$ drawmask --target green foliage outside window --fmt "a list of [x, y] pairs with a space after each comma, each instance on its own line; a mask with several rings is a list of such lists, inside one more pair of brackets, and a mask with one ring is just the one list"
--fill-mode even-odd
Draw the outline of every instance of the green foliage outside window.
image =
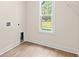
[[41, 9], [42, 12], [42, 15], [51, 15], [52, 11], [52, 2], [50, 1], [43, 1], [41, 7], [42, 7], [42, 11]]
[[42, 13], [41, 20], [41, 29], [44, 30], [51, 31], [52, 27], [51, 15], [52, 13], [52, 1], [43, 1], [41, 4], [41, 15]]

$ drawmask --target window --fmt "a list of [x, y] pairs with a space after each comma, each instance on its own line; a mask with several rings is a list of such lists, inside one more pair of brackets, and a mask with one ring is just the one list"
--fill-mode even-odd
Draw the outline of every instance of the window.
[[41, 1], [40, 4], [40, 30], [46, 32], [54, 32], [54, 11], [53, 13], [54, 9], [54, 2], [52, 1]]

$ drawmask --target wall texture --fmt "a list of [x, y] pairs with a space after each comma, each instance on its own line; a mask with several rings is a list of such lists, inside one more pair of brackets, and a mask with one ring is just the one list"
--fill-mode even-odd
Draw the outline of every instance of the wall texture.
[[[22, 26], [23, 28], [22, 24], [22, 21], [20, 20], [23, 20], [23, 6], [24, 6], [23, 2], [10, 2], [6, 1], [8, 2], [0, 2], [0, 54], [1, 54], [13, 48], [19, 44], [20, 40], [20, 32], [23, 31]], [[7, 28], [6, 23], [7, 22], [11, 22], [11, 26], [8, 26]], [[20, 24], [20, 26], [17, 25]]]
[[[25, 41], [27, 41], [43, 45], [48, 46], [50, 47], [59, 49], [75, 53], [79, 53], [79, 7], [78, 9], [79, 2], [56, 2], [55, 5], [55, 25], [56, 29], [55, 27], [56, 30], [54, 34], [53, 33], [49, 33], [39, 32], [39, 3], [38, 1], [34, 2], [36, 1], [20, 2], [10, 2], [6, 1], [8, 2], [0, 2], [0, 54], [1, 54], [14, 47], [18, 45], [19, 43], [19, 38], [20, 40], [19, 35], [21, 31], [22, 31], [26, 32], [23, 34], [25, 34], [24, 39], [25, 37]], [[7, 21], [10, 21], [11, 22], [11, 26], [7, 27], [6, 24]], [[17, 25], [20, 24], [20, 26]]]
[[63, 1], [59, 2], [55, 2], [55, 25], [56, 29], [55, 27], [56, 30], [54, 34], [52, 33], [47, 33], [39, 32], [39, 9], [40, 11], [39, 7], [39, 3], [38, 1], [34, 2], [36, 1], [29, 1], [27, 2], [26, 2], [25, 6], [25, 10], [26, 18], [23, 23], [25, 24], [24, 28], [25, 32], [25, 41], [28, 41], [36, 43], [43, 45], [44, 45], [54, 48], [55, 46], [55, 48], [71, 52], [75, 53], [79, 53], [79, 10], [78, 12], [79, 8], [78, 8], [79, 6], [79, 2], [61, 2]]

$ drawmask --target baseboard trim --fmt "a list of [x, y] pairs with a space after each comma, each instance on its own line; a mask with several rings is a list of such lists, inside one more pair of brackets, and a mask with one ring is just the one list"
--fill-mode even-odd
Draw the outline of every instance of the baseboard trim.
[[[41, 43], [28, 41], [23, 41], [26, 42], [37, 44], [42, 46], [46, 46], [46, 47], [58, 49], [64, 51], [71, 53], [77, 54], [78, 57], [79, 55], [78, 54], [79, 50], [78, 49], [70, 48], [63, 48], [65, 47], [61, 48], [63, 47], [56, 45], [51, 46], [47, 45]], [[0, 50], [0, 55], [1, 55], [12, 49], [21, 44], [20, 42], [14, 42], [14, 43], [8, 46], [3, 49]], [[22, 43], [23, 43], [23, 42], [22, 41]]]
[[22, 43], [19, 42], [13, 42], [13, 45], [12, 43], [8, 46], [0, 50], [0, 55], [1, 55], [14, 48], [20, 44]]
[[52, 46], [50, 46], [46, 44], [35, 42], [29, 41], [25, 41], [28, 42], [36, 44], [43, 46], [45, 46], [51, 48], [57, 49], [60, 50], [71, 53], [76, 54], [78, 57], [79, 51], [78, 47], [77, 49], [75, 48], [73, 48], [63, 47], [57, 44], [55, 44]]

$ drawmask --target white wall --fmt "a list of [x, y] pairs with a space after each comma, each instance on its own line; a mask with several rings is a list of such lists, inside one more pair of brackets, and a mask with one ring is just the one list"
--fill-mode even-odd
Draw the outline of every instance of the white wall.
[[[24, 25], [25, 35], [25, 40], [28, 41], [36, 43], [43, 45], [44, 45], [54, 48], [55, 46], [55, 48], [71, 52], [75, 53], [79, 53], [79, 7], [78, 9], [79, 2], [56, 2], [55, 5], [55, 21], [56, 21], [55, 25], [56, 29], [55, 27], [56, 30], [54, 34], [46, 33], [39, 32], [39, 3], [38, 1], [34, 2], [36, 1], [29, 1], [25, 4], [26, 6], [25, 7], [27, 11], [25, 11], [26, 17], [27, 20], [24, 21], [25, 27]], [[74, 4], [76, 5], [73, 5]]]
[[[13, 48], [19, 44], [20, 42], [20, 32], [24, 30], [22, 28], [23, 26], [22, 22], [23, 18], [23, 6], [24, 6], [23, 2], [10, 2], [6, 1], [8, 2], [0, 2], [0, 54], [1, 54]], [[7, 27], [6, 25], [6, 21], [7, 22], [10, 21], [11, 22], [11, 26]], [[20, 26], [17, 25], [20, 24]]]
[[[79, 50], [77, 52], [77, 49], [79, 49], [79, 32], [78, 29], [79, 31], [79, 22], [78, 18], [79, 20], [78, 14], [79, 16], [79, 7], [78, 9], [79, 2], [74, 2], [70, 3], [72, 2], [56, 2], [55, 7], [55, 11], [56, 19], [55, 17], [56, 24], [55, 22], [56, 29], [55, 34], [45, 33], [39, 32], [39, 24], [38, 26], [39, 20], [39, 2], [30, 1], [28, 2], [0, 2], [0, 54], [1, 54], [10, 49], [18, 45], [19, 43], [19, 33], [22, 31], [26, 32], [23, 34], [25, 34], [24, 38], [25, 36], [25, 41], [33, 42], [39, 44], [47, 46], [54, 48], [55, 46], [55, 48], [71, 52], [78, 53], [79, 53]], [[10, 27], [6, 27], [6, 23], [7, 21], [11, 21], [12, 22]], [[19, 22], [20, 26], [18, 28], [18, 24]], [[76, 5], [72, 5], [72, 3], [74, 3]], [[66, 6], [71, 6], [69, 7]], [[71, 7], [73, 8], [70, 8]]]

